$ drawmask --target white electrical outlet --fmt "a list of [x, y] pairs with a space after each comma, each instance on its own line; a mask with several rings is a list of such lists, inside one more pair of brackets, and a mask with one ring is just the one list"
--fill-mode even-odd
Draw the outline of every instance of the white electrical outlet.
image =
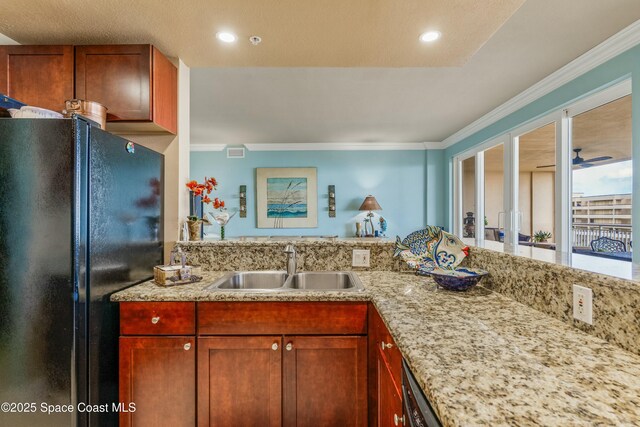
[[573, 284], [573, 317], [576, 319], [591, 325], [593, 324], [592, 313], [592, 302], [593, 298], [592, 289]]
[[352, 267], [370, 267], [370, 250], [364, 250], [354, 249], [352, 253]]

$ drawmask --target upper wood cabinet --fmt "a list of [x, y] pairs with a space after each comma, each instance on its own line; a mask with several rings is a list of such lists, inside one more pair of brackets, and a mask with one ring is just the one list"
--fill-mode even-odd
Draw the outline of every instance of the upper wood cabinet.
[[56, 45], [42, 46], [30, 46], [9, 45], [0, 47], [0, 92], [10, 97], [30, 105], [60, 112], [64, 109], [65, 100], [74, 98], [74, 52], [72, 46], [60, 46]]
[[140, 131], [167, 131], [175, 134], [177, 130], [177, 69], [161, 52], [151, 45], [92, 45], [75, 47], [75, 94], [76, 98], [99, 102], [108, 108], [107, 129], [115, 132]]

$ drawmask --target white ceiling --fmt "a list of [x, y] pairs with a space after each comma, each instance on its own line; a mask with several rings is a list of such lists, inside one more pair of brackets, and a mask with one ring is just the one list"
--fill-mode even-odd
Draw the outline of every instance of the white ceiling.
[[191, 144], [221, 144], [361, 142], [410, 142], [441, 141], [532, 85], [640, 18], [640, 0], [528, 0], [463, 67], [445, 68], [191, 68]]

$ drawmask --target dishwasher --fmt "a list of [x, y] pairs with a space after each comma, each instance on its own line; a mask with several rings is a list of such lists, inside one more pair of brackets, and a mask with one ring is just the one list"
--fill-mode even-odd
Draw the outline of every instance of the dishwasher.
[[404, 425], [412, 427], [441, 427], [441, 424], [433, 409], [416, 380], [404, 359], [402, 365], [402, 388], [404, 412]]

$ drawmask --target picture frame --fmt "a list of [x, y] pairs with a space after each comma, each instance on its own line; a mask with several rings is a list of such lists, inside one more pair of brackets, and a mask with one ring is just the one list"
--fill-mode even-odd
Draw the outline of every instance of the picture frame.
[[317, 168], [312, 167], [303, 168], [256, 168], [256, 180], [257, 228], [316, 228], [318, 223]]

